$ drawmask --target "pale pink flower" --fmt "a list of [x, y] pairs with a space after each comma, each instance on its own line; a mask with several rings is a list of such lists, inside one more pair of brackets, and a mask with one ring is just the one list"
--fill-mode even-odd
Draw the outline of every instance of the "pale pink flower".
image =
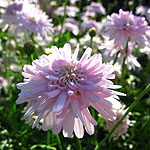
[[[80, 44], [87, 48], [88, 47], [90, 47], [90, 42], [91, 38], [88, 32], [87, 34], [86, 34], [81, 38], [80, 39]], [[98, 49], [99, 51], [99, 45], [101, 45], [102, 41], [98, 35], [97, 35], [93, 37], [93, 52], [97, 52]]]
[[17, 12], [22, 10], [23, 4], [23, 2], [21, 1], [15, 0], [17, 1], [15, 1], [12, 3], [8, 5], [7, 6], [4, 13], [1, 15], [2, 21], [3, 21], [1, 25], [2, 27], [7, 24], [12, 25], [16, 24], [16, 21], [18, 17], [17, 16]]
[[100, 113], [101, 117], [107, 120], [115, 120], [115, 115], [111, 108], [119, 109], [121, 106], [120, 102], [116, 99], [120, 98], [116, 95], [125, 95], [110, 89], [116, 89], [121, 87], [117, 85], [115, 85], [108, 79], [113, 79], [116, 77], [112, 74], [113, 70], [113, 66], [104, 64], [102, 63], [102, 59], [100, 54], [96, 54], [90, 57], [92, 51], [91, 48], [87, 48], [80, 60], [77, 60], [77, 57], [79, 49], [79, 44], [72, 56], [71, 54], [71, 47], [69, 44], [65, 44], [63, 48], [58, 48], [54, 46], [51, 49], [52, 54], [48, 55], [42, 55], [40, 59], [37, 59], [33, 61], [32, 65], [25, 65], [23, 70], [24, 82], [17, 84], [17, 88], [22, 90], [16, 102], [18, 104], [28, 102], [27, 110], [24, 116], [26, 118], [32, 116], [38, 116], [31, 127], [33, 128], [38, 125], [39, 121], [43, 119], [42, 129], [45, 131], [53, 127], [53, 134], [58, 134], [62, 128], [64, 137], [70, 137], [74, 131], [75, 135], [79, 138], [82, 138], [84, 134], [84, 126], [88, 134], [94, 134], [94, 125], [97, 125], [97, 123], [93, 118], [88, 110], [88, 106], [91, 105]]
[[14, 25], [14, 31], [21, 32], [27, 31], [28, 35], [30, 35], [33, 33], [37, 36], [39, 32], [43, 37], [47, 37], [45, 36], [50, 35], [53, 33], [52, 23], [51, 25], [52, 20], [48, 18], [48, 16], [41, 10], [33, 4], [29, 3], [29, 1], [21, 0], [16, 0], [9, 5], [8, 5], [4, 14], [2, 14], [2, 18], [3, 22], [2, 22], [1, 26], [3, 26], [7, 24], [12, 25]]
[[[78, 35], [79, 31], [78, 25], [78, 21], [73, 18], [66, 18], [63, 28], [63, 33], [66, 31], [70, 31], [71, 32], [75, 35]], [[62, 26], [58, 25], [57, 30], [56, 32], [60, 32], [61, 31], [61, 27]]]
[[3, 77], [1, 75], [0, 78], [0, 85], [2, 85], [2, 87], [7, 88], [8, 84], [7, 80]]
[[148, 9], [150, 8], [140, 5], [142, 6], [138, 6], [136, 9], [136, 13], [142, 15], [147, 15]]
[[86, 7], [87, 11], [92, 12], [93, 12], [105, 15], [106, 13], [105, 9], [102, 4], [103, 3], [93, 2], [88, 6]]
[[102, 24], [101, 23], [94, 20], [88, 19], [89, 18], [85, 19], [85, 17], [83, 21], [81, 24], [81, 29], [82, 31], [86, 31], [93, 27], [95, 27], [97, 31], [100, 31], [102, 27]]
[[27, 1], [25, 4], [25, 1], [22, 9], [22, 11], [17, 13], [18, 18], [16, 22], [16, 23], [20, 25], [19, 26], [17, 29], [17, 31], [22, 32], [27, 31], [28, 35], [32, 35], [30, 34], [34, 33], [34, 35], [38, 35], [39, 32], [43, 37], [45, 37], [48, 35], [51, 35], [53, 33], [52, 22], [51, 24], [52, 20], [53, 19], [49, 19], [49, 18], [46, 14], [46, 13], [36, 7], [35, 6], [35, 5], [27, 3]]
[[[66, 12], [67, 16], [71, 17], [75, 17], [79, 11], [79, 8], [75, 6], [66, 6]], [[55, 11], [56, 16], [57, 15], [64, 16], [64, 6], [60, 6], [62, 7], [58, 7]]]
[[[136, 123], [135, 122], [134, 120], [130, 120], [130, 117], [132, 113], [129, 113], [122, 122], [117, 128], [114, 132], [111, 137], [114, 137], [112, 138], [117, 139], [121, 136], [123, 139], [127, 136], [128, 136], [127, 131], [128, 133], [128, 128], [134, 124], [132, 123]], [[116, 120], [112, 121], [106, 121], [106, 127], [105, 125], [106, 130], [111, 130], [120, 119], [125, 113], [127, 109], [125, 109], [125, 105], [123, 105], [121, 109], [117, 110], [114, 110], [114, 111], [116, 114]]]
[[132, 12], [126, 11], [124, 11], [120, 9], [119, 12], [119, 14], [114, 13], [110, 16], [108, 16], [105, 23], [104, 24], [104, 31], [105, 29], [104, 35], [110, 38], [110, 40], [114, 40], [115, 43], [120, 43], [123, 48], [125, 48], [127, 42], [129, 38], [131, 42], [136, 42], [142, 47], [144, 47], [147, 41], [146, 33], [149, 29], [148, 23], [146, 22], [144, 17], [141, 17], [133, 15]]
[[105, 42], [98, 48], [101, 49], [105, 49], [105, 51], [103, 53], [104, 58], [108, 61], [111, 61], [113, 63], [114, 60], [117, 54], [118, 53], [119, 53], [117, 58], [117, 62], [122, 66], [124, 58], [125, 57], [126, 57], [126, 59], [125, 63], [130, 71], [130, 69], [135, 69], [135, 67], [139, 67], [141, 66], [137, 60], [137, 58], [136, 57], [132, 55], [132, 51], [133, 51], [136, 45], [130, 42], [128, 44], [128, 51], [127, 58], [126, 56], [126, 48], [122, 48], [122, 46], [118, 43], [114, 43], [114, 41], [113, 40], [109, 41], [110, 40], [105, 40]]
[[1, 0], [0, 5], [0, 7], [4, 7], [4, 8], [8, 6], [8, 0]]

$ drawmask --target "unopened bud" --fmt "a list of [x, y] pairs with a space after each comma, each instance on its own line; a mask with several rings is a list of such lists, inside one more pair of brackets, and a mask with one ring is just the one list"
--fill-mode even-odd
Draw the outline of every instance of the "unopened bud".
[[97, 28], [93, 27], [89, 29], [89, 34], [92, 38], [93, 37], [96, 35], [96, 29]]
[[23, 47], [25, 53], [29, 56], [33, 53], [34, 53], [35, 48], [34, 44], [30, 41], [28, 43], [27, 41], [24, 45], [24, 49]]

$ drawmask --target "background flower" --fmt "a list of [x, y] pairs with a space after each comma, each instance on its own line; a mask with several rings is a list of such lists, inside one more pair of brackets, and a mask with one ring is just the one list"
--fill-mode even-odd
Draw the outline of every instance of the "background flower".
[[135, 41], [142, 47], [144, 47], [148, 39], [147, 38], [146, 33], [149, 29], [148, 23], [146, 21], [144, 17], [141, 17], [133, 15], [132, 12], [127, 11], [123, 11], [121, 8], [119, 11], [119, 14], [114, 13], [110, 16], [107, 16], [107, 19], [105, 23], [104, 24], [104, 36], [110, 37], [109, 38], [110, 40], [114, 40], [114, 43], [120, 43], [123, 48], [125, 48], [128, 40], [129, 38], [131, 42], [135, 42]]

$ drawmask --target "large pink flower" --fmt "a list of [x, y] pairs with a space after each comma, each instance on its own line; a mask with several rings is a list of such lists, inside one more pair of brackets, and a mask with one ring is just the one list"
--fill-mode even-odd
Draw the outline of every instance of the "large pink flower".
[[97, 123], [92, 117], [88, 109], [88, 106], [91, 105], [96, 109], [105, 120], [115, 120], [115, 114], [112, 110], [112, 108], [120, 108], [121, 106], [118, 100], [118, 95], [125, 95], [110, 89], [120, 88], [120, 86], [114, 85], [109, 79], [113, 79], [116, 77], [112, 74], [113, 70], [113, 66], [107, 65], [102, 63], [102, 59], [100, 54], [96, 54], [90, 57], [91, 53], [91, 48], [87, 48], [80, 60], [78, 62], [77, 57], [79, 49], [79, 44], [77, 47], [73, 55], [71, 55], [71, 47], [69, 44], [65, 44], [63, 48], [52, 47], [51, 50], [52, 54], [48, 55], [42, 55], [41, 58], [33, 61], [32, 65], [25, 65], [23, 75], [25, 79], [23, 83], [17, 84], [17, 88], [22, 90], [16, 102], [18, 104], [28, 102], [27, 111], [26, 109], [25, 117], [38, 116], [33, 124], [32, 129], [36, 126], [43, 117], [42, 130], [48, 130], [53, 127], [53, 134], [58, 134], [63, 128], [63, 135], [66, 137], [70, 137], [74, 131], [78, 138], [82, 138], [84, 134], [83, 125], [89, 135], [94, 134], [94, 127]]
[[146, 33], [149, 29], [148, 23], [146, 21], [144, 17], [141, 17], [133, 15], [132, 13], [128, 11], [124, 11], [120, 9], [119, 12], [119, 14], [114, 13], [110, 16], [107, 17], [106, 22], [104, 25], [105, 32], [104, 35], [108, 36], [112, 41], [112, 39], [116, 40], [113, 42], [118, 43], [120, 43], [124, 49], [126, 46], [126, 44], [129, 38], [131, 42], [135, 42], [136, 41], [140, 46], [144, 47], [146, 43], [147, 39]]

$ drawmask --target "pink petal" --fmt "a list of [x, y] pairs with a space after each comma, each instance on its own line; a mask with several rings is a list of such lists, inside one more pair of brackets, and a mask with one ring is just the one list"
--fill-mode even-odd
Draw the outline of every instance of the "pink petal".
[[97, 123], [93, 117], [91, 115], [87, 107], [86, 109], [82, 110], [82, 111], [86, 117], [93, 125], [97, 125]]
[[57, 100], [52, 109], [52, 113], [53, 111], [54, 113], [62, 111], [62, 110], [64, 107], [67, 97], [67, 95], [65, 91], [63, 92], [58, 96]]
[[79, 118], [75, 118], [75, 120], [73, 121], [75, 121], [74, 125], [74, 129], [75, 135], [79, 138], [83, 138], [84, 132], [83, 126]]
[[80, 60], [79, 64], [80, 64], [84, 65], [85, 61], [90, 57], [92, 50], [91, 48], [87, 48]]
[[64, 137], [71, 137], [72, 133], [73, 133], [74, 125], [74, 116], [71, 110], [69, 113], [68, 111], [68, 113], [65, 120], [63, 127], [63, 133]]
[[85, 123], [85, 128], [88, 134], [90, 135], [94, 134], [94, 127], [87, 118], [83, 115]]
[[76, 60], [78, 55], [79, 49], [79, 43], [78, 43], [74, 53], [72, 57], [73, 60]]
[[98, 96], [95, 94], [91, 92], [86, 92], [85, 94], [87, 98], [88, 99], [93, 102], [95, 102], [99, 100], [100, 99], [99, 96]]
[[75, 116], [79, 117], [83, 125], [85, 125], [85, 123], [82, 116], [81, 111], [79, 108], [79, 105], [76, 100], [73, 100], [71, 104], [72, 105], [72, 109], [75, 115]]
[[48, 113], [45, 119], [44, 120], [44, 121], [42, 125], [42, 130], [46, 131], [53, 127], [53, 126], [55, 119], [55, 114], [51, 112], [49, 113]]
[[51, 98], [53, 98], [60, 94], [61, 90], [57, 89], [54, 90], [50, 92], [45, 92], [45, 96], [46, 95]]

